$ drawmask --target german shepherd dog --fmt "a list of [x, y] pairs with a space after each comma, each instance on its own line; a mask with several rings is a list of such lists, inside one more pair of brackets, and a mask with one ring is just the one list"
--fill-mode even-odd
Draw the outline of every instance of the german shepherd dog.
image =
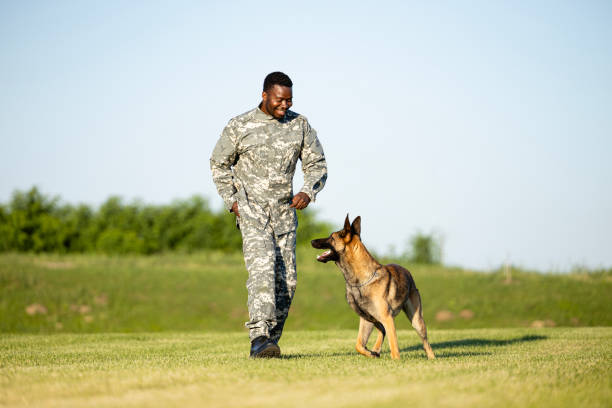
[[[391, 356], [394, 360], [400, 358], [394, 319], [403, 309], [423, 343], [424, 349], [429, 359], [434, 359], [435, 357], [427, 338], [427, 330], [422, 314], [422, 306], [419, 292], [409, 271], [401, 266], [394, 264], [382, 265], [372, 257], [360, 239], [362, 219], [358, 216], [351, 224], [347, 215], [343, 229], [333, 233], [327, 238], [316, 239], [311, 241], [313, 248], [328, 249], [316, 259], [324, 263], [333, 260], [343, 273], [346, 284], [346, 297], [350, 306], [360, 317], [360, 322], [356, 345], [356, 350], [361, 354], [368, 357], [379, 357], [385, 335], [388, 336]], [[372, 350], [368, 350], [366, 346], [374, 326], [378, 329], [378, 336]]]

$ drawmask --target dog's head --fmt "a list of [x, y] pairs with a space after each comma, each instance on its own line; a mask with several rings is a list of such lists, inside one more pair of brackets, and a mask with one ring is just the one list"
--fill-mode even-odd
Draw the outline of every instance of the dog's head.
[[343, 229], [332, 233], [329, 237], [312, 240], [311, 245], [317, 249], [328, 249], [325, 252], [317, 257], [318, 261], [325, 263], [329, 261], [338, 261], [347, 248], [354, 239], [359, 239], [361, 230], [361, 220], [360, 216], [355, 218], [352, 224], [350, 223], [348, 214], [347, 213]]

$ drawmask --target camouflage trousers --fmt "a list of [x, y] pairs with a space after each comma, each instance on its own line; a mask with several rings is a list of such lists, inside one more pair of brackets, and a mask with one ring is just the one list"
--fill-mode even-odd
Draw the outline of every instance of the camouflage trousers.
[[248, 275], [247, 281], [249, 321], [244, 324], [249, 330], [249, 335], [251, 340], [261, 336], [265, 336], [277, 342], [281, 336], [297, 284], [296, 257], [295, 251], [296, 245], [296, 230], [277, 236], [269, 225], [263, 230], [241, 224], [241, 229], [243, 244], [243, 252]]

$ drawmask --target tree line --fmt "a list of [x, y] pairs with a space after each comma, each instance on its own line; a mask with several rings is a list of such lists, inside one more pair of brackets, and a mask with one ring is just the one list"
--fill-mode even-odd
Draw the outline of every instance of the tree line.
[[[59, 197], [50, 197], [40, 192], [35, 186], [27, 191], [14, 191], [10, 202], [0, 204], [0, 251], [67, 253], [86, 253], [95, 252], [113, 254], [150, 254], [168, 251], [192, 251], [206, 249], [233, 251], [241, 249], [241, 236], [235, 225], [235, 219], [224, 209], [212, 211], [206, 198], [196, 195], [186, 199], [176, 200], [166, 205], [153, 205], [140, 202], [125, 203], [120, 197], [112, 196], [97, 208], [84, 204], [74, 205], [62, 203]], [[330, 224], [316, 220], [314, 211], [298, 211], [299, 232], [298, 245], [307, 245], [312, 237], [328, 235], [331, 230]]]

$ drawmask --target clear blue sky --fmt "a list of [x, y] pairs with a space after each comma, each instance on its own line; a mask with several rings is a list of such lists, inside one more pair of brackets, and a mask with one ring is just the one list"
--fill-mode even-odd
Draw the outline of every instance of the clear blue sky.
[[[101, 204], [110, 194], [157, 204], [198, 194], [208, 197], [215, 208], [222, 206], [211, 180], [208, 159], [221, 130], [230, 118], [258, 104], [264, 75], [277, 69], [288, 73], [294, 81], [294, 110], [308, 117], [324, 145], [329, 167], [328, 184], [313, 205], [322, 218], [340, 226], [346, 213], [363, 217], [363, 241], [375, 251], [402, 250], [415, 231], [436, 232], [444, 237], [444, 263], [482, 269], [496, 268], [504, 262], [544, 270], [567, 270], [576, 265], [612, 267], [612, 3], [606, 1], [338, 2], [277, 3], [188, 1], [53, 1], [0, 2], [0, 201], [6, 203], [15, 189], [25, 190], [34, 185], [71, 203]], [[298, 174], [295, 189], [302, 185]]]

